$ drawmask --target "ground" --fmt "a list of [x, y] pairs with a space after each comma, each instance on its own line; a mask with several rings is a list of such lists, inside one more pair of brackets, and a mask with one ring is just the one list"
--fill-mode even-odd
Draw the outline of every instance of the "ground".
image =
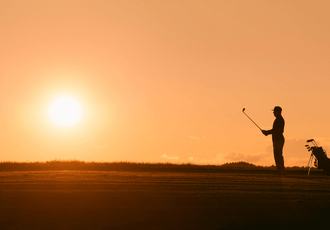
[[330, 177], [322, 173], [312, 172], [310, 176], [305, 173], [290, 171], [285, 178], [277, 175], [274, 171], [268, 170], [248, 171], [239, 171], [231, 170], [217, 173], [175, 172], [89, 171], [57, 170], [55, 171], [14, 171], [0, 172], [0, 229], [4, 230], [11, 229], [82, 229], [212, 229], [216, 230], [225, 229], [309, 229], [326, 225], [330, 215]]

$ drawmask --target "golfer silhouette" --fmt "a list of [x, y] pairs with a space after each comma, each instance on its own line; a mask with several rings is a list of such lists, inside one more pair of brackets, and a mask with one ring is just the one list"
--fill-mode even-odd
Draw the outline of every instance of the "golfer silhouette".
[[277, 169], [279, 175], [285, 175], [284, 163], [283, 152], [283, 148], [285, 140], [284, 136], [283, 135], [285, 122], [282, 116], [282, 108], [278, 106], [274, 106], [273, 113], [276, 118], [273, 124], [273, 128], [270, 130], [261, 130], [264, 135], [266, 136], [270, 134], [272, 134], [273, 147], [274, 157]]

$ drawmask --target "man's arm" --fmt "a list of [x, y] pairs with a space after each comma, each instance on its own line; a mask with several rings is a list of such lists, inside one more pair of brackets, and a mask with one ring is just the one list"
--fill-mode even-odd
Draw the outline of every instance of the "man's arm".
[[284, 121], [283, 119], [281, 120], [277, 119], [274, 121], [273, 128], [270, 130], [262, 130], [262, 133], [267, 136], [267, 135], [272, 134], [278, 134], [283, 133], [284, 125]]
[[273, 133], [273, 129], [269, 130], [262, 130], [262, 133], [266, 136]]

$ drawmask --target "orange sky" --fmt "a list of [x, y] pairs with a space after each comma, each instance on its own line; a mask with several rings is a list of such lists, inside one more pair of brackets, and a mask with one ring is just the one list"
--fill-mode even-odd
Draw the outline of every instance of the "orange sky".
[[[330, 67], [330, 28], [329, 1], [217, 1], [182, 1], [178, 0], [168, 1], [85, 0], [23, 1], [1, 0], [0, 5], [0, 74], [1, 78], [0, 91], [0, 161], [42, 161], [58, 159], [71, 159], [91, 161], [116, 161], [192, 163], [199, 164], [221, 164], [234, 161], [245, 161], [259, 165], [274, 165], [270, 136], [266, 137], [242, 114], [242, 107], [263, 129], [270, 129], [274, 119], [271, 109], [277, 105], [282, 106], [286, 124], [285, 131], [286, 143], [284, 149], [285, 162], [287, 166], [306, 166], [310, 155], [304, 147], [307, 139], [313, 138], [330, 152], [330, 109], [328, 103], [330, 96]], [[52, 101], [63, 95], [68, 95], [80, 102], [83, 109], [82, 119], [73, 126], [63, 127], [57, 125], [50, 120], [47, 111]]]

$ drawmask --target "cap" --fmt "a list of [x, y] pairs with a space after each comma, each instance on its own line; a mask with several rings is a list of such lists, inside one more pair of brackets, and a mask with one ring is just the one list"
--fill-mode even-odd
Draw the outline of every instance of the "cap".
[[277, 111], [281, 112], [282, 110], [283, 109], [279, 106], [275, 106], [273, 110], [271, 111]]

